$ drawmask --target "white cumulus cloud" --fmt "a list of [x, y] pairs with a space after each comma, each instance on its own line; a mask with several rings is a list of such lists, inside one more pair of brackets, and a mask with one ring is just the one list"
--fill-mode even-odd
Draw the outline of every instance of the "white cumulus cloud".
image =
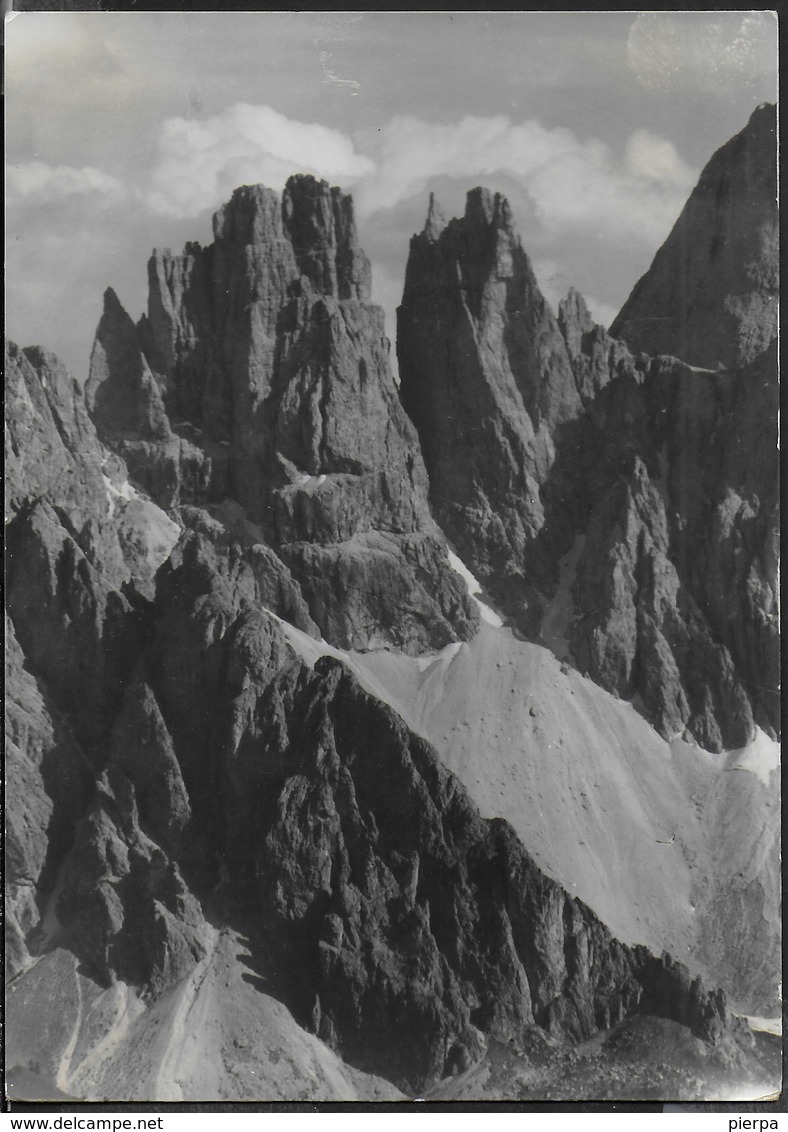
[[547, 130], [534, 120], [517, 125], [502, 115], [488, 117], [466, 116], [457, 123], [443, 124], [430, 123], [411, 115], [398, 115], [381, 130], [376, 152], [377, 172], [363, 182], [358, 192], [360, 210], [367, 213], [392, 206], [423, 191], [432, 176], [491, 175], [500, 170], [525, 178], [548, 161], [563, 153], [576, 150], [580, 144], [568, 129]]
[[684, 163], [671, 142], [646, 130], [634, 131], [620, 157], [616, 157], [607, 145], [596, 139], [581, 140], [565, 128], [548, 129], [535, 121], [513, 123], [505, 115], [465, 118], [456, 123], [432, 124], [413, 116], [396, 116], [380, 131], [374, 153], [377, 171], [360, 182], [355, 192], [362, 215], [368, 215], [425, 191], [431, 177], [477, 178], [494, 190], [496, 172], [515, 179], [530, 197], [543, 227], [548, 231], [582, 227], [613, 232], [653, 244], [666, 237], [698, 175]]
[[237, 103], [206, 119], [172, 117], [162, 123], [157, 145], [158, 156], [143, 196], [148, 207], [162, 215], [187, 218], [219, 205], [238, 185], [261, 182], [279, 191], [292, 173], [308, 172], [352, 190], [362, 219], [424, 193], [433, 177], [474, 178], [494, 189], [496, 173], [515, 179], [532, 200], [537, 217], [546, 231], [589, 225], [654, 244], [665, 238], [695, 179], [670, 142], [644, 129], [635, 132], [618, 158], [598, 139], [581, 140], [566, 128], [547, 128], [536, 121], [512, 122], [506, 115], [467, 116], [455, 122], [434, 123], [412, 115], [397, 115], [379, 129], [358, 137], [359, 146], [346, 134], [323, 125], [292, 120], [268, 106]]
[[613, 233], [653, 245], [662, 242], [669, 232], [697, 179], [698, 172], [687, 167], [670, 142], [641, 129], [629, 137], [621, 162], [616, 160], [606, 146], [580, 147], [566, 152], [542, 166], [526, 179], [525, 186], [535, 203], [539, 217], [548, 230], [582, 228]]
[[267, 106], [236, 103], [215, 116], [199, 120], [174, 117], [164, 121], [158, 141], [159, 160], [153, 172], [146, 198], [149, 207], [160, 214], [187, 218], [219, 204], [239, 185], [261, 182], [274, 189], [281, 189], [289, 176], [295, 173], [311, 173], [349, 187], [375, 169], [369, 158], [357, 153], [351, 139], [340, 131], [324, 126], [290, 119]]
[[124, 195], [124, 186], [118, 179], [99, 169], [89, 166], [79, 168], [68, 165], [51, 165], [39, 160], [9, 165], [7, 169], [7, 189], [10, 201], [27, 201], [38, 203], [50, 203], [70, 197], [92, 194], [118, 199]]

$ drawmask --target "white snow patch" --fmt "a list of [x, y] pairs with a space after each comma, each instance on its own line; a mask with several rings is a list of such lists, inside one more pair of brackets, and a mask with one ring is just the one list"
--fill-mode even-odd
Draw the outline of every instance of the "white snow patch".
[[468, 568], [454, 552], [450, 550], [448, 552], [448, 558], [451, 568], [465, 580], [469, 595], [476, 596], [482, 592], [480, 583]]
[[481, 618], [490, 625], [495, 628], [499, 628], [503, 627], [503, 619], [488, 605], [477, 598], [473, 597], [478, 607]]
[[474, 600], [484, 621], [494, 627], [499, 628], [503, 627], [503, 620], [490, 606], [480, 599], [479, 595], [483, 592], [480, 583], [468, 568], [454, 552], [449, 549], [448, 554], [448, 560], [451, 567], [465, 582], [469, 596]]
[[293, 481], [295, 486], [300, 487], [319, 487], [323, 485], [327, 478], [326, 474], [312, 475], [306, 473], [302, 473]]
[[729, 753], [725, 765], [725, 770], [745, 770], [755, 775], [765, 786], [769, 785], [772, 772], [778, 769], [780, 764], [780, 750], [778, 741], [769, 738], [760, 728], [756, 728], [756, 734], [752, 741], [744, 747]]
[[116, 500], [122, 500], [128, 502], [135, 500], [140, 500], [140, 496], [127, 480], [124, 481], [119, 485], [114, 484], [109, 477], [102, 473], [102, 479], [104, 483], [106, 495], [108, 502], [108, 515], [111, 519], [114, 516]]
[[744, 1015], [745, 1019], [753, 1031], [765, 1032], [780, 1036], [782, 1035], [782, 1016], [773, 1017], [749, 1016]]

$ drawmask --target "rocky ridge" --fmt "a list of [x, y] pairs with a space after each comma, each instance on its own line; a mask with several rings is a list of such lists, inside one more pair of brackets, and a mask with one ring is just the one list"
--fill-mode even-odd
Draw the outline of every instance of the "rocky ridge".
[[[635, 354], [591, 320], [581, 296], [571, 291], [554, 318], [541, 294], [503, 198], [477, 190], [469, 194], [464, 218], [443, 222], [433, 201], [424, 231], [413, 238], [399, 320], [398, 347], [403, 402], [418, 429], [430, 478], [432, 508], [458, 552], [500, 608], [527, 635], [537, 640], [547, 618], [562, 620], [576, 664], [608, 690], [639, 703], [649, 720], [667, 737], [685, 734], [710, 751], [744, 746], [757, 724], [772, 736], [778, 732], [776, 551], [777, 543], [776, 355], [774, 345], [735, 370], [700, 370], [674, 358]], [[685, 246], [705, 246], [706, 227], [683, 234]], [[707, 191], [721, 164], [713, 158], [701, 181]], [[718, 297], [713, 289], [703, 300], [712, 308]], [[572, 558], [572, 577], [560, 563]]]

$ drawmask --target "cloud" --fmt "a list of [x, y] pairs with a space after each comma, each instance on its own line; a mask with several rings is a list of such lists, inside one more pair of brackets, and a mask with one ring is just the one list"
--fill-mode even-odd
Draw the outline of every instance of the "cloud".
[[124, 186], [117, 178], [95, 167], [87, 166], [79, 168], [68, 165], [52, 165], [39, 161], [32, 161], [7, 166], [7, 191], [12, 202], [53, 203], [69, 197], [93, 194], [117, 200], [125, 195]]
[[378, 172], [360, 186], [358, 195], [361, 212], [368, 212], [391, 207], [400, 201], [423, 192], [432, 176], [491, 175], [499, 169], [525, 177], [554, 157], [577, 148], [578, 142], [568, 129], [547, 130], [534, 120], [515, 125], [504, 115], [485, 117], [467, 116], [453, 124], [430, 123], [411, 115], [400, 115], [393, 118], [381, 131], [375, 151]]
[[487, 179], [503, 174], [514, 179], [532, 201], [537, 218], [545, 230], [591, 228], [624, 235], [652, 245], [666, 237], [698, 175], [683, 162], [672, 143], [646, 130], [636, 130], [629, 139], [621, 159], [614, 156], [609, 147], [595, 139], [582, 141], [566, 128], [547, 129], [535, 120], [514, 124], [506, 116], [466, 117], [457, 123], [433, 124], [411, 116], [397, 116], [381, 130], [375, 151], [377, 171], [360, 182], [356, 194], [362, 216], [393, 207], [402, 200], [425, 192], [430, 179], [439, 176]]
[[173, 117], [163, 123], [158, 141], [158, 163], [153, 171], [146, 200], [152, 210], [163, 215], [178, 217], [194, 216], [208, 208], [216, 206], [241, 184], [261, 182], [274, 189], [281, 189], [290, 175], [301, 172], [310, 173], [349, 186], [375, 170], [370, 158], [357, 153], [350, 138], [339, 131], [317, 124], [291, 120], [270, 107], [236, 103], [217, 115], [202, 120]]
[[497, 173], [514, 179], [531, 201], [536, 215], [545, 231], [590, 225], [652, 243], [665, 238], [696, 178], [670, 142], [646, 130], [635, 131], [619, 159], [598, 139], [580, 140], [567, 128], [548, 129], [535, 120], [514, 123], [504, 115], [465, 117], [454, 123], [433, 123], [411, 115], [396, 115], [382, 128], [357, 136], [358, 145], [340, 130], [288, 118], [269, 106], [236, 103], [215, 116], [202, 119], [173, 117], [162, 123], [157, 144], [157, 160], [143, 195], [149, 208], [160, 215], [185, 218], [218, 206], [240, 184], [261, 182], [279, 191], [292, 173], [309, 172], [353, 190], [361, 219], [382, 212], [425, 193], [432, 178], [477, 179], [490, 183]]
[[538, 216], [548, 230], [579, 228], [594, 232], [601, 231], [653, 245], [660, 243], [668, 234], [699, 174], [684, 164], [671, 142], [640, 129], [629, 138], [621, 161], [616, 161], [605, 146], [581, 147], [565, 152], [542, 166], [526, 179], [525, 186], [535, 202]]

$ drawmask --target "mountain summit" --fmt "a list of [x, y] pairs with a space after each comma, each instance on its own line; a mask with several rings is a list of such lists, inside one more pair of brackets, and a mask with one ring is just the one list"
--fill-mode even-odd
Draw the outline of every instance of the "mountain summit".
[[713, 155], [664, 245], [659, 249], [648, 272], [639, 280], [611, 328], [611, 334], [626, 341], [633, 350], [653, 354], [672, 354], [692, 365], [706, 367], [735, 367], [752, 361], [767, 348], [777, 334], [779, 258], [777, 203], [776, 106], [765, 103], [754, 111], [747, 126]]

